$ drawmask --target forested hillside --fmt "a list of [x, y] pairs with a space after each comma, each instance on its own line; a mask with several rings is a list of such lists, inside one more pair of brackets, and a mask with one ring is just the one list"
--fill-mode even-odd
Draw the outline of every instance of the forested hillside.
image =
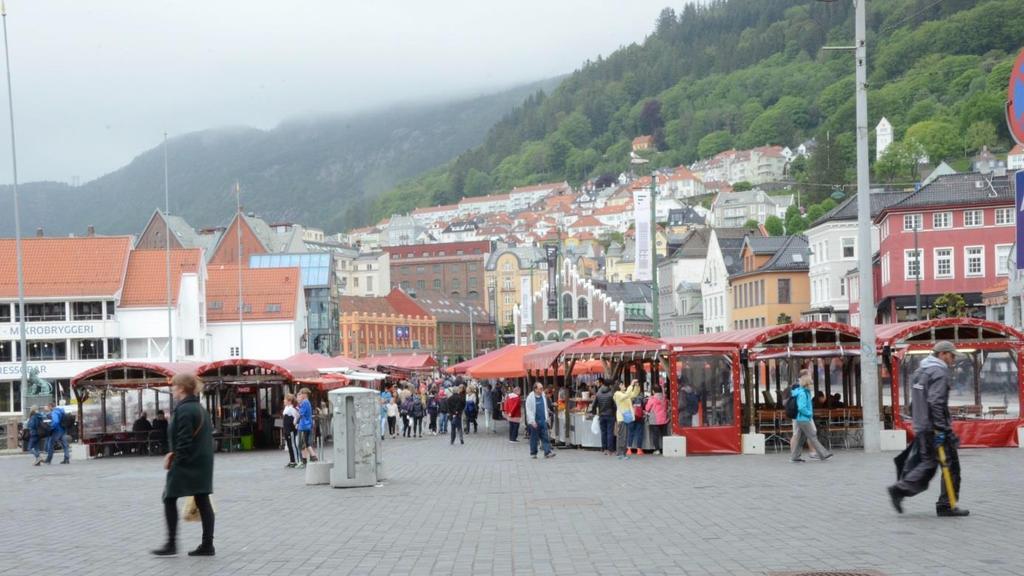
[[[542, 181], [566, 179], [573, 183], [627, 169], [631, 138], [643, 134], [654, 134], [658, 149], [652, 161], [654, 166], [675, 166], [729, 149], [771, 144], [794, 145], [814, 136], [819, 146], [810, 160], [795, 167], [794, 174], [812, 200], [825, 196], [832, 186], [853, 182], [854, 132], [854, 68], [851, 53], [820, 50], [825, 45], [852, 45], [853, 9], [849, 1], [779, 0], [720, 0], [701, 7], [688, 4], [680, 15], [666, 8], [658, 18], [653, 33], [642, 42], [620, 49], [606, 58], [587, 62], [549, 95], [539, 91], [491, 129], [485, 143], [445, 166], [404, 184], [381, 198], [373, 212], [379, 217], [421, 205], [454, 202], [460, 198]], [[932, 161], [961, 158], [984, 145], [1005, 149], [1010, 143], [1004, 120], [1005, 90], [1014, 54], [1024, 45], [1024, 11], [1019, 0], [883, 0], [868, 3], [869, 114], [872, 128], [885, 115], [894, 126], [897, 146], [876, 168], [878, 179], [905, 181], [913, 172], [913, 150], [926, 152]]]
[[[235, 208], [234, 183], [240, 181], [244, 206], [270, 220], [299, 222], [333, 232], [367, 223], [374, 199], [398, 183], [446, 162], [483, 141], [490, 127], [537, 89], [550, 89], [557, 85], [557, 78], [480, 97], [437, 104], [417, 104], [358, 114], [324, 114], [285, 121], [275, 129], [220, 128], [173, 137], [168, 145], [171, 210], [198, 227], [221, 225], [229, 220]], [[84, 233], [87, 225], [94, 225], [99, 233], [139, 233], [154, 209], [164, 205], [163, 148], [158, 146], [139, 155], [123, 168], [78, 187], [52, 182], [28, 183], [21, 188], [22, 222], [27, 234], [42, 226], [48, 234]], [[0, 187], [0, 235], [14, 233], [9, 187]]]

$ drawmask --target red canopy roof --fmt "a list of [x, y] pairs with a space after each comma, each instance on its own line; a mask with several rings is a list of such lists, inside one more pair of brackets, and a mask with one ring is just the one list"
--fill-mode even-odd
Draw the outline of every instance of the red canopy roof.
[[585, 338], [574, 342], [563, 350], [563, 357], [598, 357], [634, 353], [642, 353], [648, 355], [668, 348], [664, 341], [647, 336], [627, 333], [612, 333]]
[[837, 337], [843, 342], [852, 344], [859, 340], [859, 329], [845, 324], [826, 322], [795, 322], [781, 325], [711, 333], [666, 339], [667, 343], [676, 351], [684, 351], [689, 348], [704, 349], [723, 349], [748, 348], [785, 338], [777, 344], [789, 344], [800, 345], [834, 343]]
[[[88, 380], [92, 383], [103, 383], [111, 386], [118, 387], [118, 380], [136, 380], [135, 384], [120, 387], [138, 388], [146, 386], [137, 382], [139, 377], [127, 374], [126, 370], [136, 371], [141, 370], [147, 372], [146, 378], [155, 378], [164, 377], [169, 379], [179, 373], [197, 373], [201, 364], [194, 362], [177, 362], [173, 363], [161, 362], [120, 361], [100, 365], [86, 370], [74, 376], [71, 381], [72, 386], [88, 384], [82, 380]], [[104, 374], [107, 378], [98, 378]]]
[[[914, 338], [924, 344], [929, 344], [935, 340], [949, 340], [954, 341], [961, 337], [972, 340], [984, 339], [1024, 341], [1024, 334], [1009, 326], [995, 322], [981, 319], [959, 317], [878, 325], [875, 328], [877, 341], [880, 346], [893, 345], [927, 333], [928, 338], [924, 339]], [[934, 330], [934, 339], [931, 337]]]
[[462, 374], [466, 373], [468, 369], [487, 361], [502, 353], [503, 347], [474, 358], [469, 359], [451, 366], [444, 371], [450, 374]]
[[277, 361], [271, 361], [241, 358], [231, 358], [201, 365], [197, 370], [197, 374], [201, 377], [214, 376], [217, 370], [224, 367], [235, 366], [257, 368], [273, 372], [288, 380], [294, 380], [306, 378], [314, 378], [319, 376], [319, 371], [311, 366], [294, 363], [288, 365], [285, 360]]
[[538, 371], [551, 369], [563, 350], [575, 342], [575, 340], [566, 340], [541, 346], [532, 351], [527, 353], [523, 358], [524, 368], [531, 371], [536, 370]]
[[538, 347], [537, 344], [522, 346], [506, 346], [496, 351], [488, 359], [469, 368], [466, 373], [475, 379], [517, 378], [526, 376], [526, 369], [524, 365], [524, 356]]
[[358, 360], [368, 367], [373, 368], [383, 367], [386, 368], [395, 368], [403, 370], [429, 370], [438, 365], [436, 360], [432, 356], [424, 354], [413, 354], [409, 355], [391, 355], [366, 357]]

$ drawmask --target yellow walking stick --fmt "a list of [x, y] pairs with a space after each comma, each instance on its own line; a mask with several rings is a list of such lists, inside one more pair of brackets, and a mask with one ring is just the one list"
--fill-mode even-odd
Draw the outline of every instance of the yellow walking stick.
[[955, 492], [951, 473], [949, 469], [945, 450], [943, 445], [937, 446], [939, 462], [942, 470], [942, 474], [949, 502], [950, 508], [955, 510], [957, 507], [957, 496]]

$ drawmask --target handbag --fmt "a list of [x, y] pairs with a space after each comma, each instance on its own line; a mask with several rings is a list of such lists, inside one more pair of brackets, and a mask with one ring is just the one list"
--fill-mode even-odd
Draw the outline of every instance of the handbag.
[[591, 433], [598, 436], [601, 432], [600, 422], [598, 416], [593, 416], [591, 422]]
[[[188, 496], [185, 500], [183, 507], [183, 520], [187, 522], [197, 522], [201, 521], [201, 516], [197, 505], [194, 496]], [[216, 511], [212, 494], [209, 497], [211, 510]]]
[[630, 409], [622, 411], [622, 421], [628, 424], [634, 422], [634, 413], [631, 407]]

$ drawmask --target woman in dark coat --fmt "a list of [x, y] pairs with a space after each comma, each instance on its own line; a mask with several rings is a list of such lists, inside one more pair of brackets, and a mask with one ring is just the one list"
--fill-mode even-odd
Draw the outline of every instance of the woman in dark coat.
[[202, 544], [194, 550], [189, 552], [189, 556], [213, 556], [214, 513], [210, 500], [212, 491], [213, 457], [212, 423], [210, 416], [200, 403], [198, 395], [201, 390], [201, 381], [193, 374], [178, 374], [171, 380], [172, 394], [177, 403], [168, 428], [169, 453], [165, 457], [164, 466], [167, 472], [163, 499], [168, 532], [168, 540], [164, 547], [153, 551], [154, 555], [163, 556], [175, 555], [178, 518], [177, 498], [187, 496], [193, 496], [201, 517], [202, 529]]

